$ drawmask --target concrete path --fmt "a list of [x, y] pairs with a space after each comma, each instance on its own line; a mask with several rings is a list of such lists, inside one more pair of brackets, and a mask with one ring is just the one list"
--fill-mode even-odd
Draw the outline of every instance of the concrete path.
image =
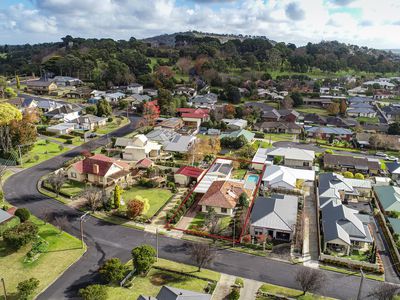
[[186, 188], [179, 188], [177, 192], [174, 196], [169, 202], [163, 209], [156, 217], [152, 222], [152, 225], [159, 226], [163, 227], [166, 223], [165, 220], [166, 213], [172, 209], [180, 200], [182, 196], [186, 190]]
[[263, 283], [261, 282], [249, 279], [244, 279], [244, 287], [241, 289], [240, 298], [238, 299], [243, 300], [252, 300], [256, 299], [258, 289], [260, 288]]
[[229, 294], [231, 290], [231, 287], [235, 282], [236, 277], [231, 275], [225, 274], [222, 273], [219, 282], [218, 282], [212, 298], [212, 300], [222, 300], [226, 299]]
[[304, 209], [304, 213], [303, 228], [304, 232], [303, 253], [303, 257], [304, 265], [310, 267], [318, 268], [318, 261], [319, 257], [318, 250], [318, 245], [319, 241], [318, 236], [318, 231], [317, 229], [318, 225], [316, 213], [316, 200], [314, 192], [314, 185], [310, 184], [307, 188], [307, 193], [305, 197], [303, 209]]

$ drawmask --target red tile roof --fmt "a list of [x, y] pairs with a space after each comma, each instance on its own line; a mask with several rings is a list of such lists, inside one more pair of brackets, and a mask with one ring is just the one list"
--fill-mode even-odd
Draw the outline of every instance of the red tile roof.
[[[108, 172], [112, 165], [116, 164], [117, 165], [124, 169], [129, 169], [129, 164], [122, 162], [118, 161], [101, 154], [97, 154], [90, 157], [88, 157], [83, 160], [78, 162], [73, 165], [76, 170], [80, 173], [88, 174], [92, 174], [100, 176], [104, 176]], [[96, 167], [98, 170], [96, 171]]]
[[148, 168], [149, 167], [153, 164], [153, 161], [150, 159], [148, 158], [144, 158], [140, 160], [136, 163], [136, 167]]
[[197, 179], [198, 178], [202, 175], [205, 170], [198, 168], [190, 166], [183, 166], [177, 170], [176, 174], [184, 175], [185, 176], [195, 178]]
[[208, 190], [203, 196], [199, 202], [199, 205], [204, 205], [213, 207], [230, 208], [234, 208], [236, 205], [240, 196], [243, 192], [247, 194], [249, 198], [251, 195], [251, 191], [243, 188], [243, 183], [238, 182], [226, 181], [214, 181], [211, 185]]
[[190, 113], [207, 114], [209, 113], [209, 109], [195, 108], [177, 108], [177, 112], [182, 113]]

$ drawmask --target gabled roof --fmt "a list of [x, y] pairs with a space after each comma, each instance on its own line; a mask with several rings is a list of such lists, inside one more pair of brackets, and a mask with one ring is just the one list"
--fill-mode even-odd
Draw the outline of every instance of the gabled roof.
[[244, 136], [247, 141], [247, 142], [251, 142], [254, 139], [255, 135], [255, 134], [249, 131], [244, 129], [240, 129], [240, 130], [229, 132], [231, 133], [225, 133], [221, 134], [220, 138], [222, 139], [222, 138], [226, 137], [237, 138], [241, 136]]
[[387, 170], [392, 174], [400, 174], [400, 163], [396, 162], [392, 162], [390, 163], [386, 163]]
[[274, 194], [267, 198], [265, 197], [258, 197], [256, 200], [251, 213], [250, 221], [252, 226], [256, 227], [260, 227], [278, 230], [287, 231], [293, 231], [297, 220], [298, 198], [292, 195], [286, 195]]
[[325, 134], [347, 135], [351, 135], [353, 134], [351, 130], [343, 128], [331, 127], [324, 127], [320, 126], [322, 127], [311, 127], [305, 130], [310, 133], [315, 133], [319, 131], [320, 133]]
[[2, 223], [7, 221], [13, 217], [14, 216], [9, 213], [1, 209], [0, 210], [0, 224], [2, 224]]
[[176, 174], [178, 174], [193, 178], [199, 178], [205, 171], [205, 170], [198, 168], [190, 166], [182, 166], [182, 167], [178, 169], [175, 173]]
[[396, 211], [400, 212], [400, 189], [399, 187], [391, 186], [375, 186], [374, 189], [378, 199], [382, 206], [385, 211]]
[[199, 205], [204, 205], [213, 207], [230, 208], [234, 208], [236, 205], [241, 194], [245, 193], [249, 196], [251, 196], [251, 191], [244, 188], [243, 182], [231, 181], [219, 180], [221, 181], [214, 181], [199, 202]]
[[345, 166], [352, 167], [359, 170], [367, 170], [371, 169], [375, 170], [379, 170], [381, 169], [380, 162], [376, 160], [365, 158], [367, 157], [357, 157], [344, 155], [332, 154], [325, 153], [323, 161], [325, 165]]
[[212, 295], [181, 289], [171, 287], [167, 286], [163, 286], [160, 291], [156, 297], [152, 297], [140, 295], [138, 299], [136, 300], [210, 300]]
[[[92, 174], [100, 176], [104, 176], [109, 170], [113, 165], [117, 165], [122, 169], [129, 169], [129, 165], [126, 163], [120, 161], [116, 161], [113, 159], [101, 154], [95, 154], [94, 156], [88, 157], [83, 160], [79, 161], [73, 165], [78, 172], [82, 174]], [[98, 173], [94, 173], [96, 164], [98, 167]]]
[[190, 148], [192, 144], [196, 139], [196, 137], [192, 136], [185, 136], [178, 134], [171, 141], [167, 143], [164, 149], [166, 151], [175, 152], [179, 152], [183, 153], [187, 152]]
[[43, 80], [39, 79], [41, 80], [26, 81], [28, 82], [26, 83], [28, 87], [47, 87], [51, 85], [51, 84], [55, 82], [53, 81]]
[[150, 167], [153, 163], [154, 162], [150, 159], [148, 158], [144, 158], [142, 159], [138, 161], [137, 161], [135, 166], [139, 168], [146, 168]]
[[166, 128], [158, 128], [160, 129], [155, 129], [150, 132], [146, 134], [146, 136], [149, 140], [157, 142], [164, 144], [164, 143], [169, 142], [177, 135], [179, 134], [174, 131], [174, 130]]
[[315, 171], [312, 170], [296, 169], [283, 166], [271, 165], [266, 167], [263, 176], [262, 180], [269, 186], [278, 185], [284, 183], [295, 189], [297, 180], [301, 180], [314, 181], [315, 179]]
[[267, 155], [272, 156], [282, 156], [286, 159], [295, 160], [312, 161], [311, 162], [315, 159], [315, 151], [302, 149], [300, 148], [282, 147], [278, 147], [280, 148], [272, 149], [268, 149], [267, 154]]

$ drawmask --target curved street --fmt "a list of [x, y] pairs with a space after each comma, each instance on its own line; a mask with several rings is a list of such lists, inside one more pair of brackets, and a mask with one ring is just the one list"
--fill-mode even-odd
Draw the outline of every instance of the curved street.
[[[132, 248], [143, 243], [155, 245], [155, 235], [146, 232], [108, 223], [89, 216], [84, 224], [85, 238], [88, 248], [86, 254], [76, 263], [72, 266], [45, 291], [37, 299], [57, 299], [76, 298], [78, 289], [96, 281], [96, 271], [105, 259], [113, 257], [118, 257], [124, 261], [130, 260], [130, 252]], [[7, 201], [16, 206], [28, 208], [35, 216], [41, 217], [48, 212], [69, 217], [70, 225], [66, 231], [79, 238], [79, 218], [82, 213], [39, 193], [37, 189], [37, 182], [44, 175], [62, 166], [64, 162], [79, 154], [83, 150], [92, 150], [107, 143], [110, 136], [123, 136], [134, 130], [138, 123], [138, 118], [133, 118], [132, 123], [114, 132], [109, 136], [104, 136], [14, 175], [7, 180], [4, 186], [4, 191]], [[300, 288], [295, 280], [296, 271], [303, 266], [232, 251], [228, 249], [221, 249], [210, 268], [220, 272], [293, 288]], [[326, 276], [326, 283], [320, 293], [327, 296], [342, 299], [356, 299], [360, 281], [360, 277], [350, 276], [328, 271], [321, 270]], [[190, 242], [163, 236], [159, 236], [160, 257], [190, 264], [191, 260], [187, 252]], [[362, 298], [366, 299], [371, 289], [380, 283], [376, 281], [364, 279]]]

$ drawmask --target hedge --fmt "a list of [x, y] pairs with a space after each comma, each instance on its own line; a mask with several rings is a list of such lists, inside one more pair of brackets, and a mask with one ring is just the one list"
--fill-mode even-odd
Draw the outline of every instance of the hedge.
[[[171, 225], [172, 224], [176, 224], [187, 211], [193, 204], [195, 201], [196, 194], [193, 192], [187, 199], [185, 203], [181, 205], [182, 204], [176, 204], [174, 208], [167, 212], [166, 217], [167, 221], [169, 221]], [[178, 207], [181, 206], [180, 208]]]

